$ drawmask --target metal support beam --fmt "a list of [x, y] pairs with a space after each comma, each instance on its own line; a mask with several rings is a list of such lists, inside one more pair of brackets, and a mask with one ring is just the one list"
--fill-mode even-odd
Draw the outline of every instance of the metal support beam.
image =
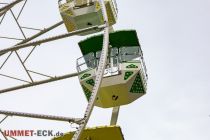
[[[0, 132], [3, 136], [5, 140], [9, 140], [8, 139], [4, 134], [2, 130], [0, 128]], [[1, 140], [1, 139], [0, 138], [0, 140]]]
[[[38, 33], [26, 39], [15, 45], [15, 46], [26, 43], [44, 34], [57, 27], [63, 24], [63, 21], [61, 21], [57, 23], [47, 28], [46, 28]], [[0, 53], [0, 56], [4, 54], [6, 53]]]
[[[32, 36], [31, 37], [24, 40], [17, 44], [15, 45], [18, 45], [26, 43], [40, 36], [53, 29], [63, 24], [63, 21], [61, 21], [47, 28]], [[0, 69], [2, 69], [2, 68], [9, 58], [13, 51], [12, 50], [10, 54], [1, 66]], [[24, 64], [26, 61], [34, 50], [36, 48], [34, 47], [31, 52], [30, 52], [26, 58], [23, 62]], [[2, 53], [1, 55], [0, 53], [0, 56], [4, 54], [6, 53]]]
[[112, 115], [110, 125], [116, 125], [117, 123], [119, 113], [120, 107], [114, 107], [112, 113]]
[[79, 30], [75, 31], [60, 35], [48, 38], [33, 42], [29, 43], [27, 43], [19, 45], [13, 46], [15, 47], [8, 48], [1, 50], [0, 51], [0, 56], [6, 53], [11, 51], [15, 51], [23, 48], [27, 48], [27, 47], [40, 45], [40, 44], [52, 41], [57, 40], [68, 37], [83, 33], [84, 32], [95, 30], [97, 30], [103, 28], [104, 28], [104, 24], [103, 26], [95, 26], [84, 29]]
[[32, 83], [34, 82], [31, 75], [30, 74], [27, 69], [21, 58], [17, 52], [16, 50], [15, 53], [17, 55], [18, 59], [22, 65], [25, 71], [30, 79]]
[[36, 74], [42, 76], [49, 78], [53, 78], [55, 77], [51, 76], [37, 72], [30, 70], [28, 70], [28, 72]]
[[[0, 129], [0, 133], [1, 133], [5, 140], [9, 140], [8, 139], [7, 137], [8, 137], [14, 140], [18, 140], [17, 139], [11, 136], [6, 136], [5, 135], [3, 131], [3, 130]], [[0, 140], [1, 140], [1, 139], [0, 138]]]
[[18, 20], [21, 14], [22, 13], [25, 6], [27, 2], [27, 0], [25, 0], [25, 1], [17, 17], [17, 21]]
[[3, 74], [0, 73], [0, 76], [6, 77], [12, 79], [23, 82], [30, 83], [32, 82], [28, 81], [18, 78], [11, 76]]
[[3, 15], [14, 6], [24, 0], [17, 0], [13, 2], [12, 2], [1, 8], [0, 9], [0, 17]]
[[0, 38], [7, 39], [16, 40], [20, 41], [21, 39], [21, 41], [25, 39], [11, 37], [1, 36], [0, 37]]
[[5, 61], [1, 64], [0, 69], [1, 70], [5, 64], [12, 54], [12, 52], [10, 52], [10, 54], [6, 57]]
[[59, 26], [63, 24], [63, 21], [61, 21], [49, 27], [44, 29], [38, 33], [24, 40], [16, 45], [16, 46], [22, 44], [26, 43], [44, 34]]
[[[6, 15], [6, 13], [4, 14], [3, 15], [0, 21], [0, 25], [1, 25]], [[1, 17], [1, 16], [0, 15], [0, 17]]]
[[26, 39], [26, 36], [21, 27], [16, 17], [15, 16], [15, 15], [11, 9], [10, 10], [10, 11], [12, 15], [12, 16], [14, 19], [18, 27], [22, 34], [25, 39]]
[[25, 29], [38, 31], [42, 31], [42, 29], [33, 28], [31, 27], [27, 27], [21, 26], [22, 29]]
[[35, 81], [32, 83], [27, 84], [19, 86], [14, 87], [1, 90], [0, 89], [0, 94], [16, 90], [30, 87], [39, 85], [48, 83], [56, 81], [65, 79], [73, 77], [78, 76], [78, 73], [73, 73], [71, 74], [70, 74], [62, 76], [52, 78], [45, 80], [39, 81]]
[[26, 117], [30, 118], [43, 119], [50, 120], [59, 121], [70, 122], [78, 124], [80, 124], [80, 120], [81, 122], [82, 118], [74, 118], [59, 116], [46, 115], [40, 114], [36, 114], [28, 113], [18, 112], [8, 111], [0, 110], [0, 114], [2, 114], [10, 116]]
[[[6, 5], [1, 8], [0, 7], [0, 12], [8, 9], [12, 7], [18, 3], [24, 0], [16, 0]], [[6, 3], [5, 2], [5, 4], [6, 4]]]
[[26, 57], [23, 62], [25, 64], [28, 59], [34, 51], [36, 47], [33, 47], [32, 49]]
[[0, 124], [6, 120], [8, 116], [5, 116], [0, 122]]

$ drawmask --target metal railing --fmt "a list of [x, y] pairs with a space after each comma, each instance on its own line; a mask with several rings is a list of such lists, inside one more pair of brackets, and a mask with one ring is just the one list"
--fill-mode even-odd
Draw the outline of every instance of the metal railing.
[[[99, 52], [96, 52], [96, 57], [93, 52], [90, 53], [82, 57], [78, 58], [76, 63], [77, 69], [78, 72], [80, 73], [89, 69], [89, 70], [92, 69], [98, 68], [100, 60], [101, 51], [97, 51]], [[107, 58], [107, 62], [104, 72], [104, 77], [115, 75], [119, 74], [119, 65], [118, 50], [117, 53], [110, 53]], [[110, 50], [115, 50], [118, 48], [113, 48]]]
[[[117, 48], [112, 48], [109, 50], [109, 54], [107, 58], [107, 64], [104, 73], [104, 77], [115, 75], [119, 74], [120, 72], [119, 64], [121, 63], [130, 62], [139, 62], [140, 64], [141, 72], [143, 75], [144, 81], [148, 81], [146, 80], [148, 79], [146, 66], [143, 57], [143, 55], [139, 46], [135, 47], [123, 47], [119, 49]], [[84, 56], [77, 59], [77, 69], [78, 73], [92, 69], [93, 69], [97, 68], [99, 64], [100, 56], [101, 51], [99, 51], [95, 54], [92, 52]], [[145, 83], [146, 85], [146, 82]]]

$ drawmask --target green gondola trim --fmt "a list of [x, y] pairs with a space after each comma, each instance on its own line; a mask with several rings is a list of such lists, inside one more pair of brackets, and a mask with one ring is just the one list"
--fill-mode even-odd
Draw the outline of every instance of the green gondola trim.
[[126, 73], [125, 71], [124, 80], [126, 80], [135, 72], [131, 71], [127, 71]]
[[137, 68], [139, 67], [133, 64], [129, 64], [131, 65], [126, 66], [126, 68]]
[[89, 74], [85, 73], [81, 78], [82, 81], [84, 79], [91, 76], [91, 74]]
[[145, 93], [144, 86], [143, 87], [143, 82], [142, 82], [140, 74], [138, 73], [136, 77], [130, 90], [131, 93]]
[[[117, 31], [110, 33], [109, 40], [110, 43], [109, 44], [113, 47], [121, 48], [122, 47], [133, 47], [140, 46], [139, 40], [138, 39], [137, 32], [134, 30], [124, 30], [122, 31]], [[102, 34], [100, 35], [94, 36], [86, 39], [78, 43], [81, 51], [83, 55], [85, 55], [91, 52], [96, 52], [102, 50], [103, 40], [103, 36]]]
[[83, 90], [88, 101], [89, 101], [90, 98], [92, 93], [90, 90], [83, 85], [82, 86]]
[[86, 81], [86, 83], [92, 86], [94, 86], [95, 83], [93, 79], [90, 79]]

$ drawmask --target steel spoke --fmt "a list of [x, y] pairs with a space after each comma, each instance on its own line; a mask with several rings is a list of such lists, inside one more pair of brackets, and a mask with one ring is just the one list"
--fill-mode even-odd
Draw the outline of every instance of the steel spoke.
[[8, 60], [12, 54], [14, 52], [10, 52], [10, 53], [5, 60], [1, 66], [0, 69], [1, 70]]

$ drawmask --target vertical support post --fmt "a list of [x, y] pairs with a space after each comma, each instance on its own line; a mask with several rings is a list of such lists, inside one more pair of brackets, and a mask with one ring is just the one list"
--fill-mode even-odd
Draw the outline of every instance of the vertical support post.
[[112, 113], [112, 115], [110, 125], [116, 125], [117, 123], [118, 118], [119, 114], [120, 107], [114, 107]]

